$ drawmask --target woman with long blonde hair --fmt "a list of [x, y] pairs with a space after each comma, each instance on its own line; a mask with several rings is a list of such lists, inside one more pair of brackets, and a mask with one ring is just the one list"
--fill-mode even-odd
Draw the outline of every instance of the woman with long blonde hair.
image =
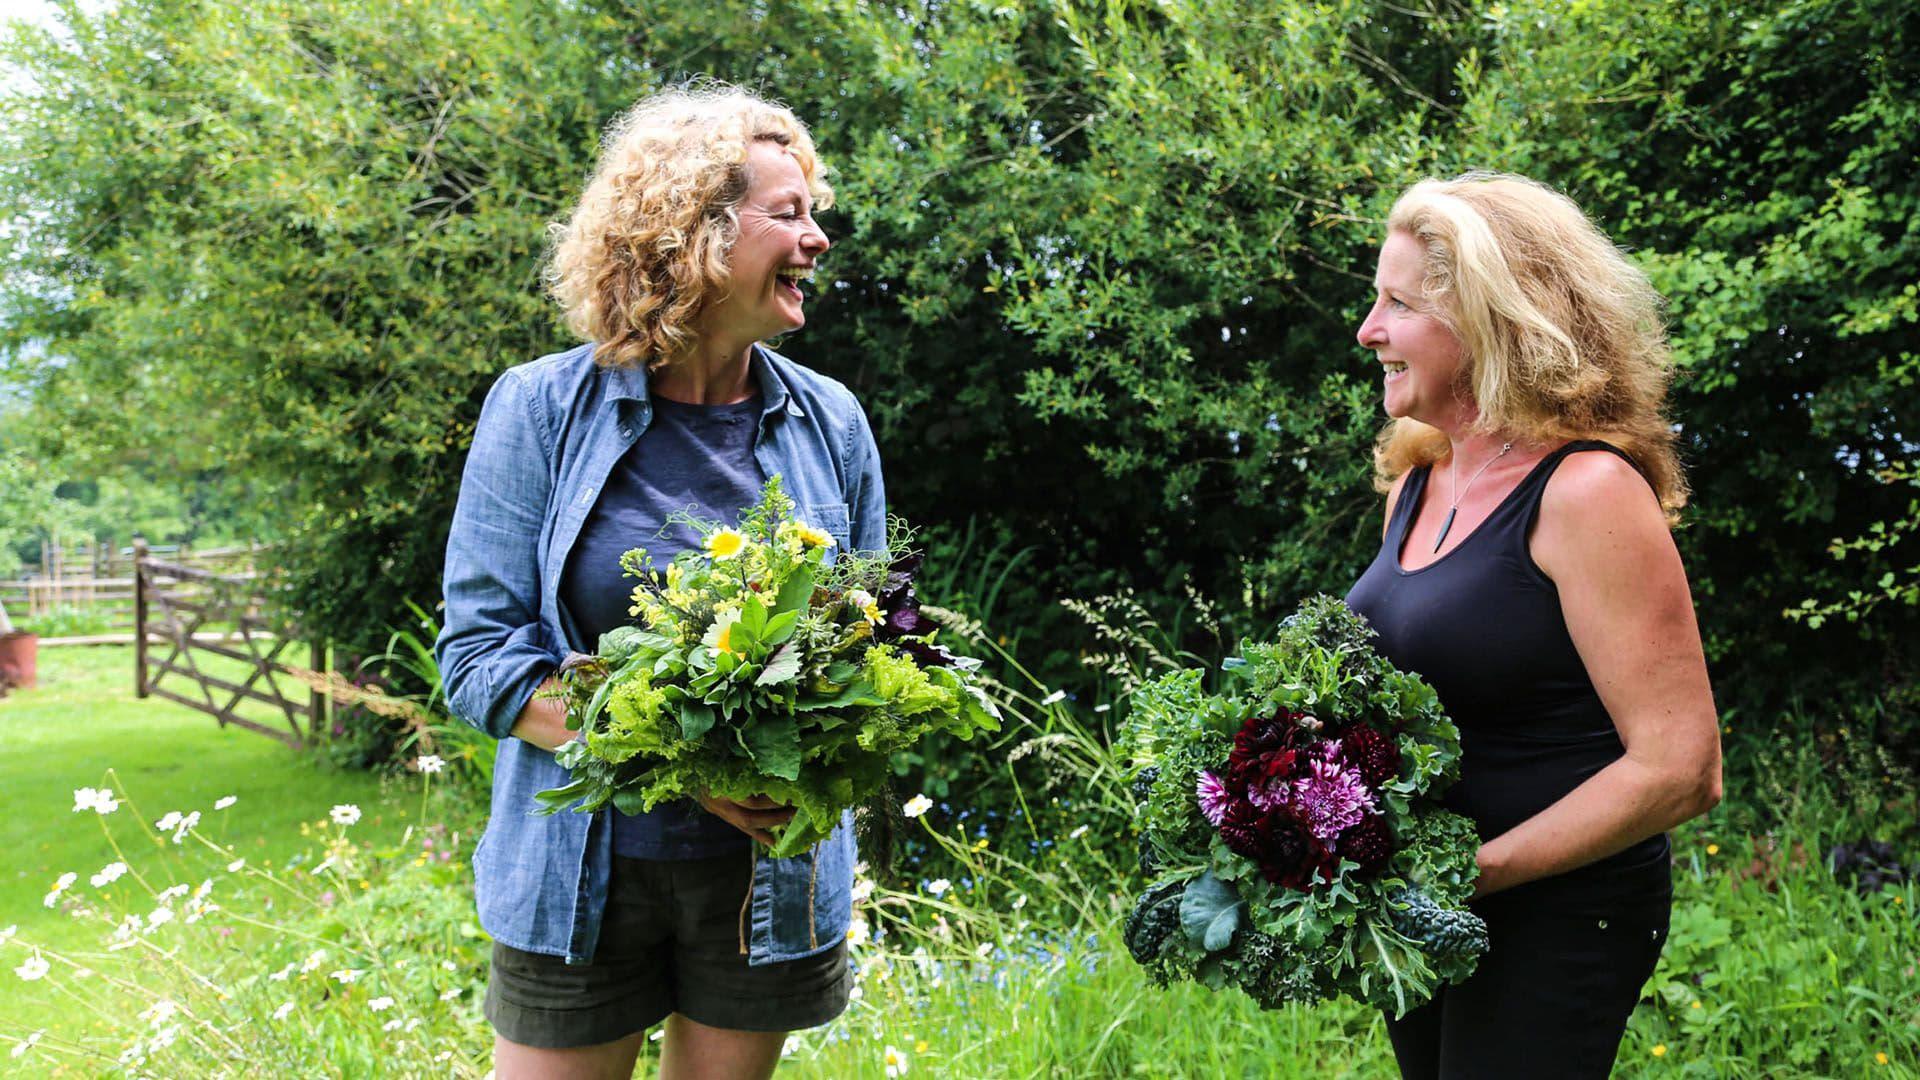
[[1474, 821], [1482, 839], [1474, 908], [1488, 923], [1492, 948], [1473, 977], [1387, 1026], [1405, 1077], [1606, 1077], [1628, 1018], [1665, 941], [1671, 894], [1667, 830], [1713, 807], [1721, 796], [1718, 723], [1685, 573], [1669, 530], [1687, 497], [1665, 408], [1670, 362], [1656, 292], [1570, 199], [1524, 177], [1476, 174], [1414, 185], [1392, 207], [1375, 277], [1376, 298], [1357, 335], [1379, 361], [1388, 422], [1376, 449], [1377, 480], [1387, 496], [1382, 548], [1346, 598], [1376, 628], [1384, 655], [1429, 680], [1462, 732], [1462, 777], [1445, 799]]

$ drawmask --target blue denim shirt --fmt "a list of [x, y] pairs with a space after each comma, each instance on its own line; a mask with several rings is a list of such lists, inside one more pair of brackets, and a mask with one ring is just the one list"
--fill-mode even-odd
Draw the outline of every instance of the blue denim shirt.
[[[466, 464], [448, 543], [444, 583], [445, 625], [436, 650], [453, 714], [502, 741], [496, 764], [489, 823], [473, 857], [480, 920], [494, 939], [518, 949], [587, 963], [595, 953], [612, 867], [610, 811], [534, 815], [534, 793], [568, 781], [551, 753], [507, 735], [540, 683], [573, 651], [590, 651], [559, 602], [559, 581], [567, 556], [611, 469], [645, 429], [651, 415], [644, 372], [599, 367], [590, 344], [512, 368], [502, 375], [486, 398]], [[845, 386], [758, 346], [750, 368], [764, 399], [755, 454], [766, 476], [780, 474], [801, 518], [833, 535], [839, 550], [879, 550], [885, 543], [885, 501], [878, 456], [865, 414]], [[740, 931], [753, 965], [794, 959], [832, 948], [850, 923], [854, 841], [847, 822], [811, 851], [790, 859], [757, 858]]]

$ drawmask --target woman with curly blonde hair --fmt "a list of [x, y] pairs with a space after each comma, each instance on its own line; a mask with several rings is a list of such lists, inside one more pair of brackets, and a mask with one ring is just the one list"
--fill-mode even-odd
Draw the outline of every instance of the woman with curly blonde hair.
[[1414, 185], [1392, 207], [1375, 277], [1376, 298], [1357, 335], [1381, 365], [1388, 423], [1376, 450], [1376, 472], [1388, 499], [1382, 547], [1347, 599], [1373, 625], [1385, 656], [1430, 681], [1462, 732], [1462, 777], [1445, 798], [1480, 830], [1475, 908], [1489, 924], [1492, 948], [1473, 977], [1387, 1027], [1405, 1077], [1607, 1076], [1633, 1005], [1664, 944], [1670, 904], [1668, 829], [1713, 807], [1721, 794], [1718, 724], [1686, 578], [1669, 529], [1687, 494], [1664, 410], [1670, 363], [1656, 294], [1641, 274], [1567, 197], [1521, 177], [1476, 174]]
[[551, 751], [570, 738], [561, 701], [536, 694], [574, 654], [593, 652], [600, 635], [630, 620], [619, 554], [642, 545], [662, 564], [698, 540], [676, 514], [731, 520], [779, 473], [800, 517], [830, 535], [839, 551], [884, 548], [885, 500], [877, 453], [864, 412], [844, 386], [774, 352], [762, 342], [804, 325], [805, 285], [830, 244], [812, 217], [832, 199], [807, 128], [786, 108], [712, 82], [649, 96], [609, 127], [598, 166], [568, 223], [555, 227], [548, 284], [584, 345], [504, 371], [488, 396], [473, 438], [447, 549], [445, 627], [437, 649], [454, 713], [499, 739], [490, 822], [473, 858], [479, 915], [494, 942], [486, 1002], [500, 1077], [628, 1077], [650, 1026], [665, 1024], [662, 1077], [763, 1077], [772, 1073], [787, 1031], [825, 1023], [844, 1009], [851, 987], [844, 940], [850, 923], [853, 841], [845, 826], [813, 850], [791, 859], [763, 858], [757, 849], [792, 812], [760, 798], [741, 803], [710, 798], [645, 812], [533, 815], [535, 793], [567, 782]]

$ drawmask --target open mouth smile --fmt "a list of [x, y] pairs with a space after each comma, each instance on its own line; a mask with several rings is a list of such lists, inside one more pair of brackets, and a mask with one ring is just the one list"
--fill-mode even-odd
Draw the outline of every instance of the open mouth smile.
[[814, 277], [814, 267], [791, 267], [783, 268], [777, 271], [777, 276], [783, 288], [790, 290], [795, 297], [804, 297], [799, 286], [803, 283], [811, 283]]

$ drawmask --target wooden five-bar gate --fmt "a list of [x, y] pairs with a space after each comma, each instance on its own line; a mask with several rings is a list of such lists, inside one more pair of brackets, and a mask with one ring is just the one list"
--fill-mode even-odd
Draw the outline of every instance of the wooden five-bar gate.
[[[324, 695], [292, 676], [281, 654], [297, 646], [295, 638], [277, 632], [261, 615], [265, 605], [256, 571], [224, 573], [154, 559], [144, 541], [136, 540], [134, 564], [136, 673], [136, 696], [162, 698], [213, 715], [221, 725], [233, 724], [277, 738], [297, 747], [313, 743], [326, 716]], [[326, 670], [322, 645], [310, 644], [310, 670]]]

